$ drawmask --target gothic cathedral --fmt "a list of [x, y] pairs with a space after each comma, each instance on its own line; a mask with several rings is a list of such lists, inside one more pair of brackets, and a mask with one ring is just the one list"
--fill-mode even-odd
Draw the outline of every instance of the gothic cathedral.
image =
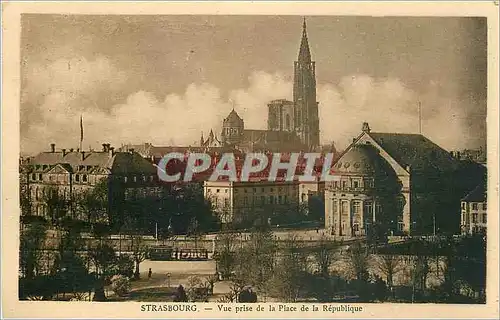
[[245, 129], [243, 120], [234, 109], [230, 113], [224, 120], [220, 139], [212, 133], [207, 140], [201, 139], [201, 145], [205, 147], [215, 147], [219, 146], [234, 147], [243, 151], [251, 152], [260, 151], [285, 152], [310, 151], [318, 150], [320, 146], [318, 104], [316, 96], [315, 62], [312, 60], [307, 36], [306, 23], [304, 18], [301, 42], [297, 61], [294, 62], [294, 72], [293, 101], [282, 99], [274, 100], [268, 103], [268, 113], [267, 130], [259, 130]]

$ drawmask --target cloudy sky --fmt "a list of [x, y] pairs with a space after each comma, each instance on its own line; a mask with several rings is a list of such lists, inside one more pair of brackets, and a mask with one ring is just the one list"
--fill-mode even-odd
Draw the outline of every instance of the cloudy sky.
[[[301, 34], [302, 16], [113, 16], [23, 15], [22, 20], [21, 59], [21, 152], [31, 153], [49, 149], [49, 144], [53, 142], [60, 148], [79, 147], [79, 118], [83, 115], [85, 134], [84, 148], [98, 148], [103, 143], [121, 144], [150, 142], [157, 145], [187, 145], [197, 143], [202, 131], [206, 135], [210, 129], [220, 131], [221, 121], [233, 106], [244, 119], [246, 128], [266, 129], [266, 102], [272, 99], [292, 97], [293, 62], [297, 57]], [[323, 144], [334, 141], [340, 149], [360, 132], [362, 122], [368, 121], [373, 131], [418, 133], [418, 100], [422, 106], [422, 132], [445, 149], [485, 147], [486, 141], [486, 20], [479, 18], [441, 18], [329, 17], [307, 17], [309, 40], [313, 57], [316, 62], [321, 136]]]

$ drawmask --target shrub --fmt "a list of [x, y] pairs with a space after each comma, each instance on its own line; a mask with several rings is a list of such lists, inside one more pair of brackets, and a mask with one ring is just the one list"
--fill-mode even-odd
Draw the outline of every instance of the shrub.
[[114, 293], [118, 296], [123, 296], [130, 292], [130, 281], [128, 277], [121, 275], [116, 275], [111, 278], [111, 287]]

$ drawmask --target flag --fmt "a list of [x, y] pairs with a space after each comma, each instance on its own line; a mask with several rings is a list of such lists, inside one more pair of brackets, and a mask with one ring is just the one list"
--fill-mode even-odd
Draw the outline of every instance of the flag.
[[81, 132], [80, 138], [80, 142], [84, 141], [83, 140], [84, 135], [83, 126], [83, 118], [81, 115], [80, 122], [80, 134]]

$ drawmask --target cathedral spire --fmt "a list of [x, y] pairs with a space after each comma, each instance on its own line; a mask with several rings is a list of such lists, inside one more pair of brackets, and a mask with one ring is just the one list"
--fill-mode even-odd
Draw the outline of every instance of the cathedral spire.
[[303, 29], [302, 36], [299, 53], [298, 60], [300, 62], [308, 63], [311, 62], [311, 56], [308, 42], [306, 20], [304, 16], [303, 25]]

